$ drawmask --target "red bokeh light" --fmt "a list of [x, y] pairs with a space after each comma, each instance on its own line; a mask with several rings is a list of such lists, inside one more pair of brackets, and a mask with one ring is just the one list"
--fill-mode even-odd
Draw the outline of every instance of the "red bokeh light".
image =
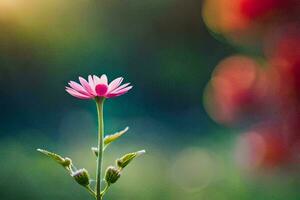
[[207, 109], [211, 116], [220, 123], [229, 124], [241, 123], [246, 120], [251, 120], [257, 117], [259, 112], [261, 116], [267, 113], [269, 101], [273, 101], [272, 94], [272, 90], [269, 89], [269, 84], [266, 78], [266, 72], [261, 68], [259, 64], [252, 59], [244, 56], [232, 56], [220, 62], [216, 68], [213, 74], [206, 93], [206, 101]]
[[[238, 154], [237, 158], [241, 167], [254, 168], [270, 168], [293, 164], [300, 164], [300, 135], [298, 131], [300, 127], [300, 47], [300, 4], [295, 0], [236, 0], [232, 1], [220, 0], [206, 0], [203, 12], [204, 19], [209, 28], [236, 43], [259, 48], [263, 47], [261, 57], [266, 59], [258, 64], [256, 60], [250, 57], [242, 56], [235, 56], [224, 59], [217, 67], [208, 85], [205, 95], [206, 108], [213, 119], [220, 123], [228, 125], [241, 125], [250, 130], [239, 138], [237, 148]], [[252, 128], [256, 124], [261, 124]]]

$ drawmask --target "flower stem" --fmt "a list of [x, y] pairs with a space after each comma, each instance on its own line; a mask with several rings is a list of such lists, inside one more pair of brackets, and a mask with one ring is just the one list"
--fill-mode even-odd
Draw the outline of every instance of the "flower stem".
[[110, 184], [107, 184], [103, 191], [101, 193], [102, 198], [103, 197], [109, 188], [110, 186]]
[[85, 187], [91, 195], [95, 198], [96, 196], [95, 192], [92, 190], [90, 186], [87, 186]]
[[104, 141], [103, 143], [104, 137], [104, 130], [103, 111], [103, 106], [105, 99], [103, 98], [98, 98], [100, 97], [96, 98], [97, 111], [98, 117], [98, 153], [97, 162], [96, 181], [96, 199], [98, 200], [102, 200], [101, 193], [101, 180], [103, 157], [103, 151]]

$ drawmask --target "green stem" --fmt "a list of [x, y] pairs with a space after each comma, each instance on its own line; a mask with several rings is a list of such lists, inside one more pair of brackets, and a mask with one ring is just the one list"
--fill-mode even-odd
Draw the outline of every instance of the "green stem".
[[98, 200], [102, 200], [101, 193], [101, 179], [103, 158], [103, 154], [104, 140], [103, 142], [104, 136], [104, 130], [103, 111], [103, 106], [105, 99], [106, 98], [96, 98], [97, 111], [98, 117], [98, 153], [97, 162], [96, 181], [96, 199]]
[[95, 192], [92, 190], [90, 186], [87, 186], [85, 187], [91, 195], [95, 198], [96, 196]]
[[101, 193], [102, 198], [103, 197], [109, 188], [110, 186], [110, 184], [107, 184], [103, 191]]

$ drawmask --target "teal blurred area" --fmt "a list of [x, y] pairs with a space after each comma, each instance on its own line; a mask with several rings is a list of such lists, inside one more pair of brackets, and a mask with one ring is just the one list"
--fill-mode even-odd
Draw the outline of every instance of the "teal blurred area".
[[300, 198], [299, 188], [300, 184], [297, 169], [274, 170], [254, 175], [240, 169], [235, 162], [235, 145], [238, 132], [218, 125], [209, 118], [202, 104], [203, 92], [214, 68], [221, 59], [227, 56], [244, 50], [219, 41], [210, 34], [202, 19], [202, 1], [190, 0], [143, 0], [120, 1], [110, 0], [0, 0], [0, 110], [0, 199], [7, 200], [28, 199], [32, 200], [69, 199], [93, 199], [58, 165], [37, 152], [36, 148], [44, 148], [72, 158], [76, 166], [86, 168], [94, 176], [96, 162], [90, 148], [96, 145], [97, 130], [95, 102], [75, 99], [66, 93], [64, 88], [69, 80], [74, 80], [81, 76], [86, 77], [90, 74], [107, 74], [111, 80], [121, 75], [135, 87], [128, 94], [106, 102], [105, 109], [105, 129], [107, 134], [116, 132], [129, 125], [130, 131], [118, 141], [110, 146], [105, 166], [113, 164], [115, 159], [128, 152], [146, 149], [147, 154], [137, 159], [124, 171], [120, 180], [108, 193], [107, 199], [180, 200], [253, 200], [296, 200]]
[[[1, 68], [1, 106], [4, 113], [2, 129], [6, 131], [11, 131], [11, 127], [21, 129], [25, 127], [37, 128], [52, 134], [65, 112], [75, 108], [88, 109], [91, 113], [94, 109], [90, 103], [76, 101], [65, 94], [64, 87], [69, 80], [73, 80], [80, 76], [86, 77], [90, 74], [100, 74], [105, 73], [112, 79], [122, 75], [136, 87], [131, 94], [124, 98], [113, 101], [106, 107], [108, 115], [122, 117], [142, 117], [146, 115], [160, 121], [169, 119], [168, 115], [182, 122], [170, 124], [177, 124], [185, 130], [185, 124], [192, 126], [204, 126], [210, 124], [200, 105], [202, 101], [202, 91], [213, 68], [220, 59], [233, 51], [230, 47], [223, 45], [210, 36], [201, 19], [201, 3], [197, 1], [182, 2], [178, 1], [131, 1], [127, 2], [117, 1], [88, 1], [82, 0], [68, 1], [42, 1], [2, 0], [0, 6], [0, 16], [1, 29], [0, 36], [1, 46], [0, 50]], [[188, 114], [193, 117], [194, 113], [201, 117], [202, 125], [194, 125], [201, 120], [182, 117]], [[123, 111], [124, 105], [129, 109]]]

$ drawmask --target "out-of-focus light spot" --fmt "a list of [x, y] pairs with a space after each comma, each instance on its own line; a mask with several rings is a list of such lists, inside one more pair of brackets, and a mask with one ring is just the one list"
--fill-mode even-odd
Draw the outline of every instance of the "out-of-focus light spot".
[[202, 13], [204, 21], [209, 28], [214, 32], [220, 34], [225, 37], [230, 41], [234, 43], [250, 44], [251, 46], [257, 44], [257, 38], [262, 28], [255, 27], [251, 21], [247, 17], [243, 16], [241, 12], [240, 7], [241, 0], [233, 0], [229, 1], [225, 0], [206, 0], [204, 4]]
[[264, 49], [265, 53], [268, 57], [269, 59], [276, 58], [280, 58], [288, 60], [295, 60], [298, 56], [299, 58], [300, 51], [299, 47], [300, 39], [300, 24], [299, 22], [297, 23], [288, 23], [283, 26], [281, 26], [276, 29], [271, 33], [266, 36], [265, 48]]
[[248, 24], [248, 22], [238, 15], [239, 11], [239, 9], [238, 4], [240, 0], [233, 0], [229, 2], [225, 0], [207, 0], [204, 2], [203, 11], [203, 16], [204, 20], [208, 26], [209, 27], [214, 31], [220, 33], [228, 33], [232, 31], [233, 30], [240, 29], [244, 29]]
[[259, 134], [255, 132], [250, 132], [240, 137], [237, 142], [235, 154], [235, 158], [239, 166], [244, 169], [250, 169], [257, 168], [262, 163], [264, 154], [265, 154], [266, 148], [265, 142], [262, 136]]
[[262, 55], [265, 59], [263, 64], [258, 64], [253, 58], [238, 56], [230, 57], [222, 61], [217, 67], [206, 89], [204, 96], [205, 107], [212, 118], [216, 121], [230, 126], [235, 125], [244, 126], [256, 124], [256, 128], [252, 129], [238, 140], [236, 158], [241, 168], [255, 169], [280, 167], [299, 163], [299, 149], [300, 139], [299, 135], [300, 109], [299, 105], [300, 99], [300, 28], [299, 19], [300, 5], [297, 0], [206, 0], [203, 9], [204, 21], [212, 31], [223, 36], [227, 41], [253, 47], [263, 51]]
[[280, 9], [284, 9], [290, 5], [290, 0], [241, 0], [240, 7], [241, 13], [245, 16], [251, 19], [255, 19], [256, 18], [261, 17], [272, 14], [273, 13], [274, 14]]
[[205, 93], [204, 99], [205, 107], [212, 118], [219, 122], [229, 124], [241, 121], [246, 118], [252, 118], [254, 113], [256, 115], [261, 112], [260, 108], [264, 107], [267, 98], [268, 84], [264, 72], [260, 67], [253, 59], [243, 56], [234, 56], [227, 58], [219, 63], [214, 72]]
[[0, 3], [0, 20], [5, 20], [3, 19], [9, 18], [16, 14], [20, 6], [20, 0], [1, 0]]
[[11, 9], [16, 7], [18, 4], [18, 0], [1, 0], [0, 3], [0, 9], [3, 11], [7, 9]]
[[196, 148], [189, 148], [182, 151], [182, 152], [175, 156], [176, 158], [175, 162], [172, 164], [171, 173], [172, 178], [174, 182], [183, 189], [187, 190], [189, 192], [195, 192], [205, 187], [215, 180], [218, 173], [218, 169], [217, 168], [218, 164], [214, 157], [210, 153], [205, 150]]
[[284, 106], [293, 104], [298, 104], [300, 99], [300, 47], [299, 49], [300, 41], [300, 23], [290, 23], [285, 25], [269, 34], [266, 41], [264, 51], [270, 61], [272, 69], [277, 72], [278, 76], [278, 89], [281, 95], [281, 101]]
[[297, 0], [233, 0], [229, 1], [225, 0], [206, 0], [203, 7], [203, 18], [208, 27], [213, 31], [222, 35], [234, 43], [244, 44], [258, 47], [264, 38], [266, 32], [271, 31], [285, 23], [291, 21], [295, 21], [299, 16], [300, 7]]
[[287, 135], [285, 135], [282, 131], [281, 125], [277, 123], [273, 123], [269, 124], [265, 124], [249, 132], [244, 134], [238, 138], [235, 152], [235, 156], [237, 164], [243, 169], [249, 170], [270, 169], [283, 166], [290, 161], [291, 153], [290, 155], [289, 145], [286, 139]]

